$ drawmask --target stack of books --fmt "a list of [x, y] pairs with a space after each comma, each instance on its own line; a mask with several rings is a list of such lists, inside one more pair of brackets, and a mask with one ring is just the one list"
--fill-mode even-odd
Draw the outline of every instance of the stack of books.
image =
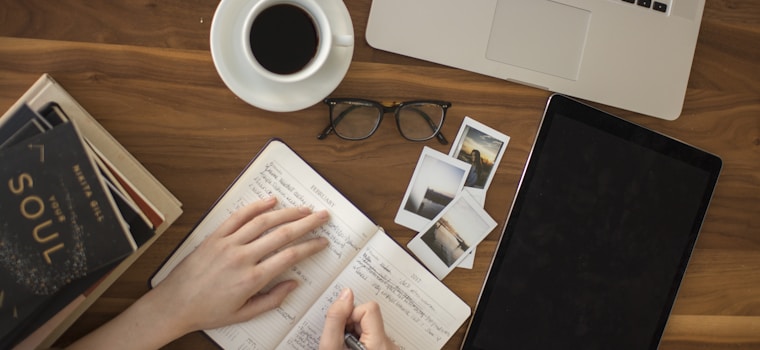
[[56, 82], [45, 73], [0, 120], [0, 207], [3, 213], [0, 217], [0, 348], [28, 348], [49, 347], [182, 213], [181, 203], [159, 182]]

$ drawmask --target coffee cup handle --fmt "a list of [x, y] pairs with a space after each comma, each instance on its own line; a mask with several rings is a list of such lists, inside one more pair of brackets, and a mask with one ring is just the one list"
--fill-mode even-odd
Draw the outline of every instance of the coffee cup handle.
[[335, 35], [333, 39], [335, 45], [344, 47], [348, 46], [352, 46], [354, 43], [354, 39], [353, 35], [347, 34], [345, 35]]

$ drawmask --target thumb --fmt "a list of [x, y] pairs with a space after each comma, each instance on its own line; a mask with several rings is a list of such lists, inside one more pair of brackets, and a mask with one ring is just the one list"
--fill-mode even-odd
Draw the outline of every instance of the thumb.
[[344, 338], [346, 323], [352, 313], [354, 300], [352, 291], [348, 288], [344, 288], [339, 295], [337, 300], [333, 303], [327, 311], [324, 327], [320, 342], [320, 350], [327, 350], [344, 349]]

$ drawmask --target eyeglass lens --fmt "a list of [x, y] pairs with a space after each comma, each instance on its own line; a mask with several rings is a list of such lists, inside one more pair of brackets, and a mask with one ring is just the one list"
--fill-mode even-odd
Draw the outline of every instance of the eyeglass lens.
[[350, 102], [338, 103], [333, 106], [332, 114], [334, 130], [339, 136], [349, 139], [363, 139], [369, 137], [376, 129], [379, 123], [383, 110], [379, 110], [375, 105]]
[[441, 106], [429, 103], [414, 103], [402, 106], [397, 112], [397, 117], [398, 127], [403, 136], [412, 140], [425, 140], [434, 136], [438, 131], [442, 123], [444, 114]]
[[[360, 102], [342, 102], [334, 105], [332, 112], [332, 122], [335, 132], [343, 138], [357, 140], [369, 137], [377, 128], [384, 112], [379, 106]], [[421, 102], [417, 103], [405, 104], [396, 111], [397, 125], [400, 132], [407, 139], [418, 141], [430, 139], [436, 135], [443, 121], [444, 111], [440, 105], [429, 103]]]

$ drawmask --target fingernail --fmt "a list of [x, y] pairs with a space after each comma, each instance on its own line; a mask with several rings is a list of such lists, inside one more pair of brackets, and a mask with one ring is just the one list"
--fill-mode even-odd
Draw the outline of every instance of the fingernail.
[[288, 292], [290, 292], [296, 289], [298, 286], [299, 285], [297, 281], [293, 280], [291, 280], [289, 284], [288, 284], [286, 288]]
[[351, 292], [350, 288], [345, 288], [340, 292], [339, 296], [339, 300], [347, 300], [349, 297], [351, 293]]
[[323, 220], [327, 220], [329, 217], [329, 212], [326, 210], [321, 210], [317, 212], [316, 211], [317, 218]]
[[274, 196], [270, 196], [266, 198], [263, 200], [267, 203], [272, 203], [276, 201], [278, 199]]
[[298, 209], [300, 213], [305, 214], [309, 214], [313, 211], [308, 207], [299, 207]]

